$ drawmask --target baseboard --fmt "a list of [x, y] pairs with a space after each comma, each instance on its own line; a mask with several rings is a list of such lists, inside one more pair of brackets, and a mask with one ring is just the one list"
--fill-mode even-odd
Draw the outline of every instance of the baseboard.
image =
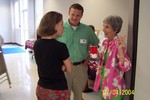
[[3, 44], [12, 44], [20, 46], [25, 46], [18, 43], [12, 42], [8, 42]]

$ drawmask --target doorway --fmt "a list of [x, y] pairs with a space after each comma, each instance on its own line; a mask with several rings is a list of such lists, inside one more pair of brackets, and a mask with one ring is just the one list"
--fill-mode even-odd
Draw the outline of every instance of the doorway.
[[28, 15], [29, 15], [28, 12], [28, 0], [20, 0], [21, 2], [21, 6], [22, 4], [21, 8], [22, 7], [20, 15], [21, 15], [21, 27], [22, 25], [21, 29], [22, 35], [22, 40], [21, 38], [22, 43], [26, 43], [25, 42], [29, 37], [29, 33], [28, 26], [29, 28], [28, 24], [29, 26], [28, 20], [29, 22], [28, 18], [29, 20]]
[[15, 15], [14, 20], [14, 22], [15, 26], [14, 24], [15, 28], [14, 30], [15, 32], [15, 41], [17, 44], [24, 45], [25, 41], [28, 37], [28, 0], [15, 0], [14, 3], [14, 17]]

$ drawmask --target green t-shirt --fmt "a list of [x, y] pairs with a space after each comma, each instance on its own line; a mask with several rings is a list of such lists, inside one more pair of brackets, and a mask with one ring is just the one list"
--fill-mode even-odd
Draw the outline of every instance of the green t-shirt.
[[98, 38], [92, 29], [88, 26], [82, 23], [79, 24], [77, 28], [77, 29], [74, 30], [68, 21], [64, 24], [64, 30], [62, 36], [63, 37], [58, 37], [56, 38], [57, 40], [62, 42], [66, 44], [69, 51], [71, 61], [74, 62], [79, 62], [85, 59], [89, 56], [89, 47], [90, 45], [97, 46], [98, 46], [99, 40]]

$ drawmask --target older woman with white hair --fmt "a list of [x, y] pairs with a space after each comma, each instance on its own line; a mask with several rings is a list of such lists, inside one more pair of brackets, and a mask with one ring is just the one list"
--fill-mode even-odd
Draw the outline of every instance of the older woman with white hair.
[[101, 49], [101, 51], [99, 54], [99, 65], [98, 65], [96, 78], [94, 86], [94, 90], [98, 91], [98, 90], [100, 86], [100, 100], [121, 100], [123, 94], [123, 90], [125, 90], [125, 82], [123, 77], [124, 73], [125, 72], [126, 72], [130, 69], [131, 65], [129, 58], [126, 53], [126, 47], [124, 42], [125, 36], [119, 37], [118, 34], [120, 31], [121, 30], [123, 21], [121, 17], [116, 15], [114, 16], [110, 16], [106, 17], [103, 21], [103, 30], [107, 39], [103, 41]]

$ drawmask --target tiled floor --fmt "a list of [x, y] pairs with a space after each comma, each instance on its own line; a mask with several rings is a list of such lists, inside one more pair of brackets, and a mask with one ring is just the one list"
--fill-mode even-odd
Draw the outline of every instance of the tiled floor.
[[[1, 84], [0, 85], [0, 100], [36, 100], [35, 90], [38, 78], [37, 73], [36, 65], [34, 59], [31, 58], [32, 54], [28, 53], [28, 50], [27, 52], [21, 53], [8, 54], [4, 54], [4, 58], [6, 63], [7, 68], [11, 81], [11, 87], [10, 89], [7, 81], [6, 81]], [[97, 92], [92, 92], [90, 93], [83, 93], [83, 96], [84, 100], [99, 100], [99, 97]], [[71, 100], [73, 100], [72, 97], [71, 95]]]

